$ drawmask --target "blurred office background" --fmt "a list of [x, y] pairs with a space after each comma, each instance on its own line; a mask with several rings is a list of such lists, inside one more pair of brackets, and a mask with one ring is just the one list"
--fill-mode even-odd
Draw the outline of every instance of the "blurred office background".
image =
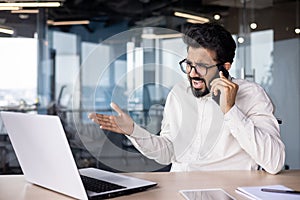
[[[92, 112], [114, 114], [109, 105], [111, 101], [118, 103], [136, 122], [154, 134], [159, 134], [161, 120], [166, 96], [174, 84], [186, 76], [180, 72], [178, 62], [186, 57], [186, 48], [181, 39], [181, 33], [188, 23], [218, 22], [231, 32], [237, 44], [236, 57], [230, 72], [233, 77], [252, 80], [262, 85], [272, 99], [276, 109], [275, 114], [280, 124], [282, 138], [286, 146], [286, 168], [300, 168], [300, 88], [300, 60], [300, 18], [299, 14], [300, 4], [299, 0], [180, 0], [164, 1], [142, 0], [88, 0], [59, 0], [57, 5], [27, 4], [29, 3], [49, 3], [49, 1], [0, 1], [0, 110], [58, 115], [61, 119], [77, 163], [79, 167], [93, 166], [114, 171], [167, 171], [169, 166], [160, 165], [138, 153], [124, 136], [104, 131], [87, 119], [87, 113]], [[0, 122], [0, 174], [21, 173], [20, 169], [12, 148], [4, 126]]]

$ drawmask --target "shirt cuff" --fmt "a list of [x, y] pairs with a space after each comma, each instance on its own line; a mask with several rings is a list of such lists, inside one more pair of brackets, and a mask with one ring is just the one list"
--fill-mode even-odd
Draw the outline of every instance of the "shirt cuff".
[[240, 131], [238, 131], [240, 126], [245, 122], [246, 118], [246, 117], [239, 109], [235, 104], [224, 116], [224, 121], [230, 130], [230, 132], [234, 135], [232, 136], [236, 136], [236, 134]]
[[130, 137], [135, 138], [145, 138], [149, 137], [149, 133], [144, 129], [135, 123], [134, 122], [134, 127], [133, 131], [131, 135], [127, 135]]

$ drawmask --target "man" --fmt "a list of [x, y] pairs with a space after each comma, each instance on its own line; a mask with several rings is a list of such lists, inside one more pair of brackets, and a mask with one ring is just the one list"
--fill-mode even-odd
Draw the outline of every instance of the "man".
[[230, 77], [228, 73], [234, 58], [236, 46], [231, 34], [221, 26], [213, 23], [191, 25], [184, 37], [184, 41], [187, 45], [188, 56], [179, 63], [183, 72], [187, 74], [187, 80], [176, 84], [170, 92], [166, 101], [160, 135], [159, 136], [152, 134], [135, 124], [131, 118], [112, 102], [111, 107], [117, 112], [119, 116], [111, 116], [93, 113], [89, 114], [89, 118], [100, 125], [100, 128], [127, 135], [136, 148], [144, 155], [162, 164], [172, 164], [171, 171], [216, 170], [255, 170], [260, 167], [272, 174], [278, 173], [283, 167], [285, 160], [285, 147], [280, 138], [278, 123], [273, 114], [273, 105], [264, 90], [255, 83]]

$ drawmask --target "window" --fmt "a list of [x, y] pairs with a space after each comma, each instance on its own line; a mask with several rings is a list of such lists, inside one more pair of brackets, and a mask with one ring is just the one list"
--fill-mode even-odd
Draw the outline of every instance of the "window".
[[32, 38], [0, 38], [0, 58], [1, 62], [0, 67], [0, 106], [18, 106], [20, 103], [25, 102], [29, 104], [35, 103], [37, 96], [37, 40]]

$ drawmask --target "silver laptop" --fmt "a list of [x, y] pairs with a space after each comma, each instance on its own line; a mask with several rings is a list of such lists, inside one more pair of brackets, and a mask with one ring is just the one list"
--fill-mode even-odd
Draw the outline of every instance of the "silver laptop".
[[157, 184], [157, 183], [128, 176], [123, 175], [94, 168], [86, 168], [78, 170], [74, 159], [61, 122], [58, 116], [19, 113], [13, 112], [1, 112], [1, 116], [22, 170], [27, 181], [40, 186], [79, 199], [97, 199], [114, 197], [144, 190]]

